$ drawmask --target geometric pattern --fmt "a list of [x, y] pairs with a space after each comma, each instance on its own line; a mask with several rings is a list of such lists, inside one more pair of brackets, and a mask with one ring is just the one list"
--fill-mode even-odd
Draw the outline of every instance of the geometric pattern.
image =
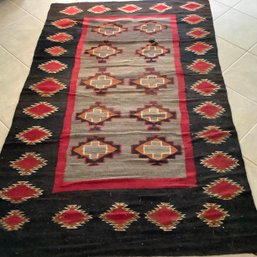
[[32, 175], [30, 174], [34, 173], [41, 168], [47, 165], [47, 161], [40, 156], [39, 154], [32, 152], [27, 152], [14, 161], [11, 161], [10, 163], [10, 167], [17, 170], [21, 176]]
[[97, 26], [92, 29], [92, 31], [104, 36], [108, 37], [115, 36], [119, 34], [128, 30], [128, 29], [123, 27], [123, 26], [113, 22], [107, 22], [109, 23], [105, 23], [100, 26]]
[[173, 205], [171, 205], [168, 203], [159, 203], [153, 210], [146, 213], [146, 219], [154, 224], [164, 231], [171, 231], [176, 228], [177, 224], [185, 217], [185, 215], [175, 209]]
[[46, 117], [47, 117], [52, 114], [58, 110], [58, 108], [46, 102], [39, 102], [23, 109], [23, 113], [28, 115], [35, 119], [43, 119]]
[[75, 15], [84, 11], [79, 8], [75, 6], [70, 6], [61, 11], [59, 12], [61, 13], [72, 16], [73, 15]]
[[102, 214], [100, 216], [101, 219], [112, 226], [115, 231], [126, 231], [129, 226], [135, 221], [140, 218], [139, 217], [139, 213], [136, 212], [128, 208], [127, 204], [118, 202], [114, 204], [113, 204], [111, 208], [109, 210]]
[[148, 9], [152, 10], [157, 11], [157, 12], [162, 13], [172, 8], [173, 7], [169, 6], [165, 3], [158, 3]]
[[25, 223], [29, 222], [29, 219], [25, 216], [23, 212], [18, 210], [11, 210], [13, 211], [9, 211], [6, 216], [2, 217], [0, 220], [0, 226], [1, 224], [3, 228], [8, 231], [15, 231], [20, 229]]
[[121, 11], [122, 11], [126, 13], [133, 13], [142, 9], [142, 8], [134, 4], [127, 4], [123, 6], [117, 9]]
[[204, 59], [196, 59], [198, 60], [194, 60], [194, 62], [190, 65], [187, 66], [188, 70], [189, 68], [190, 70], [200, 74], [208, 74], [216, 65]]
[[152, 35], [164, 30], [167, 29], [167, 26], [160, 23], [161, 22], [153, 21], [146, 21], [141, 24], [135, 27], [134, 28], [135, 31], [140, 31], [145, 33], [149, 35]]
[[53, 56], [60, 56], [62, 55], [66, 52], [68, 51], [63, 48], [64, 47], [58, 46], [53, 46], [55, 47], [51, 47], [44, 50], [46, 52]]
[[102, 103], [96, 102], [95, 104], [91, 106], [87, 109], [85, 109], [81, 112], [76, 114], [76, 118], [77, 120], [81, 120], [83, 122], [87, 122], [90, 124], [89, 125], [93, 126], [92, 129], [101, 129], [97, 126], [103, 126], [105, 121], [109, 121], [113, 118], [116, 117], [120, 117], [120, 112], [115, 111], [111, 108], [108, 108], [103, 105], [100, 104]]
[[206, 101], [193, 109], [194, 111], [203, 117], [207, 119], [215, 119], [221, 116], [225, 111], [225, 109], [221, 106], [215, 103], [208, 101]]
[[208, 126], [204, 128], [205, 129], [201, 131], [196, 134], [196, 137], [204, 139], [207, 143], [216, 144], [221, 144], [227, 140], [230, 136], [231, 135], [230, 131], [225, 131], [216, 126], [212, 125], [214, 126]]
[[67, 67], [67, 65], [63, 63], [58, 61], [59, 60], [50, 60], [50, 61], [43, 63], [38, 66], [39, 69], [48, 73], [57, 73], [66, 69]]
[[198, 81], [192, 85], [191, 89], [200, 94], [200, 95], [207, 96], [211, 96], [215, 94], [220, 88], [220, 86], [213, 82], [208, 79], [207, 79], [198, 80]]
[[139, 158], [148, 158], [149, 162], [154, 164], [152, 165], [160, 165], [163, 163], [167, 163], [169, 158], [170, 159], [175, 159], [175, 155], [181, 154], [181, 146], [176, 145], [175, 146], [173, 142], [169, 142], [163, 137], [153, 136], [155, 137], [148, 137], [145, 141], [141, 141], [136, 145], [132, 145], [132, 154], [139, 154]]
[[208, 226], [213, 228], [218, 227], [220, 227], [223, 223], [224, 219], [229, 216], [230, 216], [227, 211], [224, 210], [220, 205], [213, 203], [207, 203], [203, 205], [204, 209], [197, 213], [197, 217], [207, 224]]
[[86, 212], [82, 210], [80, 205], [67, 205], [63, 210], [57, 213], [52, 217], [52, 221], [58, 224], [62, 227], [68, 229], [76, 229], [78, 228], [92, 219], [92, 216], [90, 215]]
[[186, 33], [187, 35], [192, 37], [193, 38], [198, 39], [203, 38], [210, 34], [211, 33], [201, 28], [194, 28], [192, 29], [187, 33]]
[[56, 93], [66, 88], [66, 85], [51, 77], [48, 77], [39, 82], [30, 86], [29, 88], [37, 93], [42, 97], [50, 97], [54, 95]]
[[145, 68], [145, 72], [142, 76], [135, 80], [133, 80], [130, 82], [138, 87], [136, 88], [142, 88], [144, 89], [146, 94], [156, 94], [159, 89], [162, 88], [166, 88], [168, 84], [173, 84], [174, 82], [173, 78], [169, 79], [168, 79], [166, 75], [162, 75], [162, 77], [159, 72], [156, 72], [154, 68]]
[[199, 42], [201, 41], [197, 42], [196, 42], [190, 46], [186, 48], [184, 48], [188, 51], [190, 51], [198, 55], [202, 55], [206, 54], [209, 50], [213, 48], [213, 46], [204, 42]]
[[72, 147], [72, 155], [76, 155], [79, 159], [85, 159], [85, 162], [89, 164], [90, 166], [97, 165], [102, 162], [104, 162], [104, 158], [108, 158], [106, 157], [112, 158], [114, 153], [120, 153], [120, 149], [121, 149], [120, 145], [115, 145], [111, 142], [107, 141], [102, 137], [100, 137], [94, 136], [96, 137], [88, 138], [86, 142], [80, 142], [78, 146]]
[[62, 33], [57, 33], [51, 36], [49, 36], [46, 38], [50, 41], [61, 43], [63, 43], [69, 41], [73, 39], [73, 36], [64, 32], [60, 32]]
[[159, 130], [159, 127], [156, 125], [161, 125], [163, 121], [164, 122], [169, 122], [171, 118], [172, 119], [176, 119], [176, 112], [172, 112], [167, 109], [162, 107], [162, 106], [157, 104], [157, 102], [152, 101], [147, 106], [146, 104], [144, 108], [139, 108], [135, 111], [131, 111], [130, 113], [130, 117], [136, 117], [138, 121], [144, 121], [146, 125], [151, 125], [147, 128], [150, 130]]
[[29, 128], [20, 132], [21, 133], [16, 134], [16, 138], [20, 140], [28, 145], [34, 145], [38, 143], [41, 143], [47, 139], [52, 136], [52, 133], [48, 130], [43, 127], [39, 126], [33, 126]]
[[200, 162], [203, 166], [208, 168], [218, 173], [224, 173], [232, 170], [238, 166], [239, 166], [238, 161], [238, 160], [234, 158], [230, 155], [229, 154], [222, 151], [215, 151], [215, 152], [201, 160], [201, 162]]
[[111, 8], [106, 7], [103, 5], [98, 5], [94, 6], [88, 9], [87, 11], [95, 14], [101, 14], [106, 12], [112, 9], [109, 9]]
[[240, 185], [234, 181], [230, 179], [226, 178], [221, 178], [217, 180], [216, 180], [206, 187], [203, 188], [205, 193], [211, 196], [217, 197], [218, 199], [225, 200], [230, 200], [236, 197], [241, 194], [244, 190], [244, 188]]
[[179, 7], [185, 9], [189, 11], [195, 11], [199, 9], [205, 7], [203, 6], [205, 5], [194, 2], [187, 2], [187, 3]]
[[3, 199], [8, 201], [12, 203], [20, 203], [32, 198], [36, 198], [40, 196], [40, 194], [41, 196], [43, 191], [41, 189], [37, 188], [30, 184], [26, 181], [18, 181], [18, 182], [12, 185], [7, 188], [3, 188], [0, 192], [0, 197]]
[[189, 24], [194, 25], [206, 20], [206, 18], [198, 15], [196, 14], [189, 14], [191, 15], [187, 15], [184, 19], [183, 17], [182, 21], [189, 23]]
[[77, 24], [77, 22], [68, 18], [63, 18], [65, 19], [61, 19], [53, 22], [51, 24], [60, 29], [65, 29], [70, 28]]
[[123, 81], [122, 79], [118, 79], [111, 75], [110, 73], [106, 72], [105, 68], [100, 68], [98, 73], [97, 73], [93, 76], [90, 77], [86, 79], [83, 79], [81, 83], [82, 85], [86, 85], [86, 88], [91, 89], [93, 89], [97, 95], [104, 95], [107, 91], [109, 88], [113, 88], [117, 86], [118, 85], [123, 83]]

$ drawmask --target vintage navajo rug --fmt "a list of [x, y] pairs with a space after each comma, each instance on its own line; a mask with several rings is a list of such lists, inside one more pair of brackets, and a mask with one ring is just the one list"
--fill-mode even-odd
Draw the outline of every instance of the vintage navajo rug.
[[30, 74], [23, 89], [10, 132], [2, 151], [0, 163], [0, 253], [1, 257], [31, 257], [122, 256], [159, 256], [257, 253], [257, 216], [247, 179], [237, 136], [231, 117], [231, 113], [217, 55], [217, 49], [210, 7], [207, 0], [168, 0], [164, 2], [154, 1], [59, 4], [53, 4], [37, 46]]

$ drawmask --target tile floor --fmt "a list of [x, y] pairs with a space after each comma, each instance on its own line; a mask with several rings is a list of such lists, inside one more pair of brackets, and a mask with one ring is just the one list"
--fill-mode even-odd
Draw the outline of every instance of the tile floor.
[[[228, 92], [229, 99], [232, 109], [234, 122], [239, 134], [240, 142], [247, 170], [247, 174], [254, 196], [257, 207], [257, 98], [257, 0], [210, 0], [213, 15], [219, 53], [219, 57]], [[1, 35], [0, 42], [0, 68], [1, 72], [0, 79], [0, 150], [3, 144], [12, 122], [12, 119], [19, 96], [26, 78], [28, 74], [37, 40], [43, 27], [50, 4], [54, 2], [74, 2], [69, 0], [1, 0], [0, 5], [0, 31]]]

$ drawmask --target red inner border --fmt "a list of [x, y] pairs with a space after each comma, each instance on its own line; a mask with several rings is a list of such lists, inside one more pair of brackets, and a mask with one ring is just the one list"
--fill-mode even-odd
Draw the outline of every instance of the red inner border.
[[[179, 36], [176, 19], [176, 15], [153, 15], [149, 16], [113, 16], [97, 18], [84, 18], [81, 36], [78, 44], [72, 76], [68, 98], [67, 107], [64, 122], [63, 130], [61, 135], [55, 177], [53, 192], [73, 191], [82, 190], [116, 189], [137, 188], [173, 188], [196, 187], [196, 172], [194, 163], [192, 143], [190, 134], [188, 113], [186, 103], [186, 99], [184, 75], [180, 60]], [[136, 179], [132, 178], [106, 179], [84, 180], [69, 182], [65, 182], [64, 179], [66, 163], [66, 155], [68, 148], [70, 138], [71, 124], [71, 118], [73, 113], [75, 100], [77, 81], [80, 68], [81, 56], [89, 19], [90, 20], [110, 20], [131, 18], [135, 19], [140, 18], [162, 18], [166, 17], [170, 18], [173, 36], [173, 42], [175, 66], [179, 89], [178, 91], [181, 116], [181, 129], [185, 154], [186, 178], [164, 178]]]

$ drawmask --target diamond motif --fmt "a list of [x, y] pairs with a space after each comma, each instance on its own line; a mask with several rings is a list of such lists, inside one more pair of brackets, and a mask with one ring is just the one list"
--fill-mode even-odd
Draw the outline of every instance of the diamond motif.
[[77, 24], [77, 22], [68, 18], [63, 18], [65, 19], [61, 19], [53, 22], [51, 24], [56, 27], [60, 29], [65, 29], [70, 28]]
[[54, 78], [48, 77], [37, 83], [30, 86], [30, 89], [34, 91], [43, 97], [50, 97], [56, 93], [66, 88], [66, 86]]
[[18, 170], [18, 171], [21, 176], [30, 175], [33, 173], [34, 173], [40, 169], [41, 168], [47, 165], [47, 161], [40, 156], [39, 154], [32, 152], [27, 152], [14, 161], [12, 161], [10, 162], [10, 166], [14, 169]]
[[197, 42], [188, 47], [185, 48], [186, 50], [194, 53], [198, 55], [202, 55], [206, 54], [209, 50], [213, 48], [213, 46], [204, 42], [199, 42], [201, 41]]
[[213, 82], [207, 79], [203, 79], [198, 81], [192, 85], [191, 89], [200, 94], [204, 96], [210, 96], [215, 94], [220, 88], [220, 86]]
[[18, 181], [17, 183], [12, 185], [7, 188], [3, 188], [0, 192], [0, 197], [3, 199], [8, 201], [12, 203], [20, 203], [32, 198], [37, 198], [41, 195], [43, 191], [41, 189], [37, 188], [30, 184], [26, 181]]
[[171, 205], [168, 203], [159, 203], [153, 210], [146, 213], [146, 219], [158, 226], [161, 230], [166, 231], [171, 231], [176, 228], [177, 224], [185, 217], [185, 215], [175, 209], [173, 205]]
[[101, 219], [112, 226], [113, 227], [115, 231], [126, 231], [126, 230], [129, 226], [130, 225], [139, 218], [139, 213], [136, 212], [128, 208], [127, 204], [123, 203], [115, 203], [109, 210], [102, 214], [100, 216]]
[[167, 163], [169, 158], [170, 159], [175, 159], [175, 155], [181, 154], [181, 146], [177, 145], [176, 144], [175, 146], [173, 142], [168, 142], [164, 137], [160, 137], [154, 136], [155, 137], [150, 137], [145, 141], [140, 141], [138, 145], [132, 145], [132, 153], [135, 154], [139, 154], [139, 158], [148, 158], [150, 163], [157, 164], [159, 165], [163, 163]]
[[205, 167], [206, 167], [212, 170], [212, 171], [216, 171], [218, 173], [224, 173], [232, 170], [238, 166], [239, 166], [238, 160], [234, 158], [230, 155], [229, 154], [222, 151], [217, 151], [213, 153], [205, 158], [201, 160], [201, 164]]
[[92, 137], [94, 138], [90, 138], [85, 142], [80, 142], [78, 146], [72, 147], [72, 155], [76, 155], [80, 159], [85, 159], [85, 162], [92, 166], [92, 165], [96, 165], [102, 162], [104, 162], [104, 158], [108, 158], [106, 157], [112, 158], [115, 153], [120, 153], [120, 149], [121, 149], [120, 145], [115, 145], [111, 142], [107, 141], [106, 142], [104, 138], [98, 137]]
[[67, 67], [67, 65], [63, 63], [58, 61], [59, 60], [50, 60], [50, 61], [43, 63], [38, 66], [38, 68], [48, 73], [57, 73], [66, 69]]
[[211, 33], [207, 31], [202, 28], [194, 28], [192, 29], [188, 32], [186, 33], [187, 35], [193, 37], [191, 38], [199, 39], [204, 38]]
[[172, 119], [176, 119], [176, 112], [172, 112], [167, 109], [162, 107], [162, 106], [157, 104], [157, 102], [151, 102], [143, 108], [139, 108], [135, 111], [131, 111], [130, 113], [130, 117], [136, 117], [138, 121], [144, 121], [146, 125], [150, 125], [149, 130], [157, 130], [160, 128], [156, 125], [161, 125], [163, 121], [164, 122], [169, 122], [171, 118]]
[[131, 83], [136, 85], [138, 89], [139, 88], [143, 88], [144, 89], [146, 94], [156, 94], [159, 89], [162, 88], [166, 88], [168, 84], [173, 84], [174, 82], [174, 78], [168, 79], [166, 75], [162, 75], [162, 77], [159, 72], [156, 72], [154, 68], [147, 68], [144, 70], [146, 70], [145, 74], [140, 77], [137, 79], [132, 81]]
[[64, 32], [60, 32], [62, 33], [57, 33], [51, 36], [48, 36], [47, 39], [54, 42], [63, 43], [69, 41], [73, 39], [73, 36]]
[[172, 9], [172, 6], [169, 6], [165, 3], [158, 3], [148, 9], [152, 10], [157, 11], [157, 12], [162, 13], [170, 9]]
[[24, 130], [16, 135], [16, 138], [20, 140], [28, 145], [34, 145], [38, 143], [40, 143], [52, 136], [52, 133], [48, 130], [40, 126], [33, 126], [29, 128], [25, 130]]
[[101, 129], [97, 126], [102, 125], [104, 125], [105, 120], [106, 121], [110, 121], [112, 118], [121, 116], [120, 115], [120, 112], [115, 111], [111, 108], [108, 108], [98, 102], [95, 103], [95, 104], [91, 106], [87, 109], [85, 109], [81, 112], [77, 114], [76, 115], [76, 119], [85, 122], [85, 121], [89, 123], [89, 125], [93, 126], [92, 130], [93, 129]]
[[105, 42], [100, 44], [96, 47], [92, 47], [91, 49], [87, 49], [85, 52], [85, 54], [89, 54], [91, 56], [95, 56], [98, 60], [101, 63], [105, 63], [107, 59], [111, 56], [114, 56], [120, 53], [122, 53], [122, 50], [115, 47], [111, 45], [111, 43], [107, 41], [103, 41]]
[[208, 74], [215, 66], [216, 68], [216, 65], [212, 63], [207, 61], [204, 59], [198, 59], [196, 60], [192, 63], [193, 64], [187, 66], [188, 70], [189, 68], [190, 70], [200, 74]]
[[160, 45], [156, 42], [154, 40], [150, 40], [148, 44], [147, 45], [143, 47], [138, 50], [136, 50], [136, 53], [141, 56], [145, 57], [146, 61], [149, 62], [155, 62], [158, 57], [163, 56], [168, 53], [170, 53], [170, 50]]
[[123, 26], [113, 22], [108, 22], [101, 25], [102, 26], [97, 26], [92, 29], [93, 32], [97, 32], [97, 33], [107, 37], [115, 36], [119, 34], [128, 30], [128, 29], [123, 27]]
[[84, 79], [82, 81], [82, 85], [86, 85], [87, 88], [92, 89], [94, 90], [96, 94], [102, 95], [106, 93], [109, 88], [114, 88], [118, 85], [123, 83], [123, 81], [122, 79], [118, 79], [111, 75], [110, 73], [106, 72], [106, 69], [100, 69], [98, 73], [97, 72], [95, 76], [88, 77], [90, 78]]
[[207, 126], [209, 127], [205, 127], [205, 129], [197, 133], [197, 137], [200, 138], [204, 139], [206, 142], [214, 144], [220, 144], [226, 141], [230, 136], [230, 131], [225, 131], [216, 126]]
[[45, 49], [45, 53], [46, 52], [53, 56], [60, 56], [64, 54], [64, 53], [68, 51], [66, 50], [62, 47], [60, 46], [55, 46], [53, 47], [52, 47]]
[[30, 221], [29, 220], [26, 216], [25, 216], [23, 212], [18, 210], [11, 210], [13, 211], [9, 211], [6, 216], [1, 218], [0, 221], [0, 223], [5, 230], [10, 231], [15, 231], [21, 229], [24, 224]]
[[142, 8], [134, 4], [127, 4], [123, 6], [117, 9], [121, 11], [122, 11], [126, 13], [133, 13], [142, 9]]
[[200, 115], [205, 118], [210, 119], [215, 119], [221, 116], [225, 111], [225, 109], [221, 106], [215, 103], [208, 101], [207, 101], [202, 104], [194, 108], [194, 112], [198, 113]]
[[195, 11], [199, 9], [205, 7], [203, 6], [205, 5], [194, 2], [187, 2], [187, 3], [181, 6], [180, 7], [189, 11]]
[[240, 185], [234, 181], [227, 178], [221, 178], [217, 180], [216, 180], [206, 187], [203, 188], [205, 193], [209, 194], [208, 195], [217, 197], [219, 199], [226, 200], [230, 200], [236, 197], [241, 194], [244, 190], [244, 188]]
[[197, 217], [207, 224], [210, 227], [220, 227], [223, 223], [224, 219], [229, 216], [230, 216], [227, 211], [220, 207], [222, 206], [214, 203], [207, 203], [202, 206], [206, 209], [203, 209], [199, 212], [197, 213]]
[[75, 15], [84, 11], [79, 8], [75, 6], [70, 6], [68, 7], [67, 7], [63, 10], [59, 12], [61, 13], [72, 16], [73, 15]]
[[111, 10], [110, 8], [106, 7], [103, 5], [98, 5], [94, 6], [88, 9], [87, 11], [95, 14], [101, 14]]
[[192, 25], [197, 24], [201, 22], [206, 20], [206, 18], [198, 15], [196, 14], [190, 14], [192, 15], [187, 15], [186, 17], [181, 20], [185, 22], [186, 22]]
[[28, 107], [23, 109], [23, 113], [24, 113], [30, 116], [35, 119], [42, 119], [49, 116], [50, 115], [58, 110], [58, 108], [46, 102], [38, 102]]
[[160, 23], [161, 22], [153, 21], [146, 21], [139, 25], [134, 27], [134, 30], [139, 31], [141, 31], [149, 35], [152, 35], [164, 30], [167, 29], [167, 26]]
[[68, 229], [76, 229], [86, 223], [93, 218], [92, 217], [92, 216], [87, 213], [83, 210], [82, 210], [80, 205], [67, 205], [64, 209], [56, 214], [52, 217], [52, 221], [58, 224], [62, 227]]

